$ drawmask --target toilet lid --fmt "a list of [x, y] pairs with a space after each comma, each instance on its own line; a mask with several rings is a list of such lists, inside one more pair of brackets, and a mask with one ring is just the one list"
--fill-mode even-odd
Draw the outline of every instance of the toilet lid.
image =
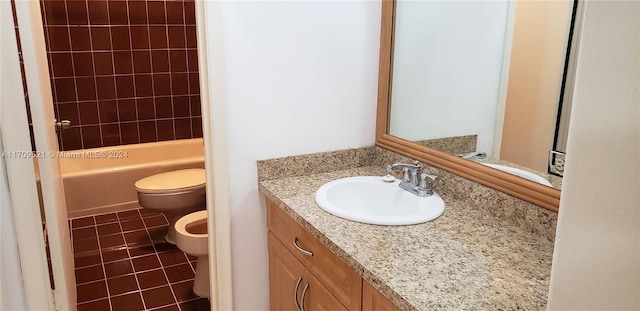
[[206, 182], [205, 171], [204, 169], [184, 169], [157, 174], [139, 180], [135, 183], [135, 187], [138, 192], [151, 193], [173, 192], [191, 190], [203, 188]]

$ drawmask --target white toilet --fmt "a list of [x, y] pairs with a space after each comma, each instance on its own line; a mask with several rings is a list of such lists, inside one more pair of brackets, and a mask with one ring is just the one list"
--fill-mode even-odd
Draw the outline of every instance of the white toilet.
[[191, 213], [182, 217], [175, 222], [176, 240], [176, 244], [178, 248], [187, 254], [197, 257], [195, 276], [193, 291], [197, 296], [208, 298], [210, 294], [208, 258], [208, 243], [207, 220], [207, 210]]
[[169, 222], [169, 228], [166, 237], [166, 241], [175, 245], [175, 222], [181, 217], [187, 214], [196, 211], [206, 209], [205, 198], [206, 189], [205, 191], [206, 178], [204, 169], [199, 168], [197, 169], [186, 169], [167, 172], [154, 175], [139, 180], [134, 184], [138, 194], [138, 199], [140, 206], [158, 212], [163, 213]]

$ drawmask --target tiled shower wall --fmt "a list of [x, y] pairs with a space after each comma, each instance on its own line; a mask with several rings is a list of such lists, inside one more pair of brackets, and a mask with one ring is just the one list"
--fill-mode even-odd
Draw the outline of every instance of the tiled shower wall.
[[61, 132], [61, 150], [69, 150], [200, 137], [202, 133], [196, 41], [195, 0], [41, 0], [56, 117], [60, 120], [71, 120], [71, 129]]

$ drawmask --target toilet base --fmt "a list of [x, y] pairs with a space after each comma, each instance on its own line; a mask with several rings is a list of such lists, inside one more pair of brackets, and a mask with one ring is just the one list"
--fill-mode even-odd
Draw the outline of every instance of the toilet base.
[[194, 282], [193, 291], [197, 296], [202, 297], [209, 298], [210, 294], [209, 271], [208, 260], [208, 256], [201, 256], [197, 258], [195, 276]]
[[182, 216], [179, 217], [175, 215], [164, 213], [165, 217], [169, 223], [168, 229], [167, 233], [165, 237], [165, 241], [173, 245], [176, 245], [176, 236], [175, 225], [176, 221]]

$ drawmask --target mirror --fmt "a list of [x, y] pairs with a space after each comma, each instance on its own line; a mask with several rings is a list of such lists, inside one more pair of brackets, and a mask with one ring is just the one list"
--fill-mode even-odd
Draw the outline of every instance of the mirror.
[[[550, 209], [557, 211], [561, 178], [547, 174], [547, 157], [551, 149], [563, 151], [570, 107], [568, 103], [573, 72], [571, 57], [567, 57], [571, 44], [573, 13], [576, 7], [574, 1], [399, 1], [383, 1], [378, 111], [377, 144]], [[521, 178], [475, 162], [503, 165], [499, 169], [511, 171]], [[472, 156], [475, 151], [486, 154], [484, 159]], [[464, 154], [473, 161], [458, 157]]]

